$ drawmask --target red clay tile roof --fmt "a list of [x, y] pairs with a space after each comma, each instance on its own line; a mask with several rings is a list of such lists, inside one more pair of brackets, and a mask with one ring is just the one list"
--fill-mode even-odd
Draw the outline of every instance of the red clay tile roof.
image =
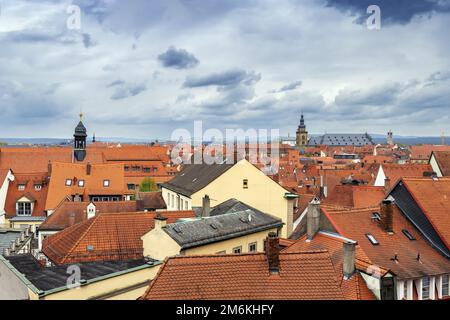
[[[374, 264], [390, 270], [394, 273], [401, 279], [421, 278], [425, 275], [437, 275], [450, 273], [450, 262], [433, 249], [415, 228], [403, 215], [398, 208], [394, 204], [393, 223], [394, 234], [389, 234], [382, 229], [379, 222], [372, 219], [373, 212], [380, 212], [380, 208], [340, 210], [324, 208], [321, 209], [339, 233], [343, 236], [355, 240]], [[372, 245], [365, 234], [372, 234], [375, 239], [379, 242], [379, 245]], [[403, 228], [407, 230], [414, 236], [416, 240], [411, 241], [402, 232]], [[398, 258], [397, 263], [393, 260], [396, 254]], [[420, 253], [420, 261], [416, 260]]]
[[[61, 163], [57, 162], [52, 164], [52, 168], [48, 194], [46, 204], [46, 210], [54, 210], [60, 202], [67, 196], [76, 194], [83, 195], [122, 195], [130, 193], [125, 187], [124, 178], [124, 170], [122, 164], [111, 164], [91, 165], [91, 173], [88, 175], [86, 171], [87, 164], [83, 164]], [[84, 180], [84, 187], [78, 187], [77, 181]], [[72, 186], [66, 186], [66, 179], [72, 179]], [[104, 187], [103, 183], [105, 179], [110, 181], [109, 187]]]
[[[34, 173], [22, 174], [14, 173], [15, 181], [11, 181], [9, 185], [5, 205], [6, 217], [9, 219], [16, 216], [16, 204], [19, 199], [25, 196], [34, 203], [34, 206], [32, 214], [33, 217], [46, 217], [45, 208], [45, 202], [47, 197], [48, 187], [47, 173]], [[36, 191], [35, 187], [36, 184], [41, 185], [41, 189]], [[24, 185], [25, 189], [21, 191], [18, 187], [20, 185]]]
[[443, 176], [450, 176], [450, 151], [445, 151], [447, 152], [442, 151], [436, 152], [438, 151], [433, 152], [433, 153], [438, 164], [439, 168], [441, 171]]
[[430, 164], [383, 164], [382, 167], [386, 177], [389, 177], [391, 182], [392, 186], [398, 182], [401, 178], [408, 177], [423, 177], [425, 172], [432, 172], [433, 170]]
[[414, 145], [410, 147], [411, 152], [410, 157], [410, 158], [414, 160], [428, 160], [430, 157], [432, 152], [435, 151], [450, 151], [450, 146], [442, 145]]
[[[67, 200], [60, 203], [60, 204], [50, 216], [39, 227], [40, 230], [63, 230], [73, 225], [87, 220], [87, 207], [91, 202], [76, 202]], [[106, 213], [132, 212], [137, 211], [137, 205], [136, 201], [113, 201], [109, 202], [95, 202], [96, 214]]]
[[280, 253], [280, 274], [270, 274], [265, 253], [253, 254], [229, 255], [213, 255], [174, 257], [168, 259], [161, 268], [157, 276], [152, 282], [143, 297], [144, 300], [267, 300], [275, 299], [282, 300], [343, 300], [344, 296], [338, 284], [335, 271], [328, 252], [324, 251], [312, 251], [314, 252], [291, 253]]
[[355, 208], [362, 208], [379, 205], [385, 196], [385, 192], [384, 187], [368, 186], [340, 185], [335, 186], [335, 188], [323, 202], [324, 203], [338, 206], [342, 207]]
[[440, 178], [436, 180], [428, 178], [406, 178], [402, 180], [406, 187], [440, 236], [450, 249], [450, 178]]
[[5, 180], [10, 170], [11, 169], [0, 169], [0, 187], [1, 187]]
[[[283, 250], [283, 252], [298, 252], [316, 250], [327, 250], [331, 257], [341, 288], [346, 299], [351, 300], [372, 300], [376, 299], [372, 292], [368, 288], [362, 277], [359, 273], [355, 274], [350, 280], [344, 280], [343, 275], [343, 243], [346, 241], [341, 238], [321, 232], [314, 237], [312, 241], [306, 241], [306, 235], [301, 238]], [[373, 264], [363, 251], [359, 245], [356, 245], [356, 251], [355, 262], [357, 270], [367, 273], [370, 273], [367, 267]]]
[[[43, 252], [54, 264], [66, 264], [82, 262], [116, 260], [138, 259], [143, 257], [143, 244], [141, 237], [150, 230], [154, 228], [154, 219], [157, 213], [151, 212], [133, 212], [131, 213], [103, 213], [85, 221], [72, 226], [60, 232], [45, 239], [43, 243]], [[169, 211], [163, 213], [164, 217], [168, 218], [167, 223], [172, 223], [182, 218], [190, 218], [195, 217], [194, 211]]]

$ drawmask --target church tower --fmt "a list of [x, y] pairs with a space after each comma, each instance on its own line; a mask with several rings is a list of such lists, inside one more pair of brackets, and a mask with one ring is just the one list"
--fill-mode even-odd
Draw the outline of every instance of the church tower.
[[296, 132], [296, 145], [298, 148], [306, 146], [308, 143], [308, 133], [306, 130], [306, 125], [305, 127], [303, 112], [301, 115], [300, 124]]
[[86, 155], [86, 147], [87, 131], [82, 121], [83, 115], [84, 114], [80, 113], [80, 120], [78, 124], [75, 129], [74, 136], [74, 160], [77, 161], [82, 161], [85, 159]]

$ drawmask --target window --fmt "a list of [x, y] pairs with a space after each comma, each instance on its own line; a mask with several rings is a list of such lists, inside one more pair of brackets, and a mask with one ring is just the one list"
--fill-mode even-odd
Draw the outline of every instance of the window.
[[25, 184], [19, 184], [18, 187], [19, 192], [20, 191], [24, 191], [25, 189]]
[[248, 189], [248, 179], [244, 179], [243, 182], [243, 187], [244, 189]]
[[254, 243], [250, 243], [249, 246], [249, 252], [256, 252], [257, 250], [257, 244], [256, 242]]
[[188, 201], [185, 201], [185, 210], [189, 210], [188, 205]]
[[31, 216], [32, 214], [31, 203], [27, 202], [19, 202], [17, 208], [17, 215], [20, 216]]
[[88, 250], [86, 251], [93, 251], [94, 249], [95, 248], [91, 245], [87, 245], [86, 249]]
[[36, 184], [34, 185], [35, 191], [40, 191], [42, 189], [42, 185], [40, 184]]
[[368, 239], [372, 244], [373, 245], [379, 245], [379, 243], [372, 234], [366, 234], [366, 236]]
[[127, 165], [124, 166], [124, 171], [129, 171], [130, 169], [131, 168]]
[[221, 251], [216, 253], [218, 255], [225, 255], [226, 253], [226, 251]]
[[171, 199], [172, 197], [171, 201], [173, 208], [175, 205], [175, 198], [173, 194], [171, 196]]
[[151, 173], [151, 168], [149, 167], [143, 167], [143, 172], [149, 173], [150, 171]]
[[83, 180], [79, 180], [78, 183], [78, 187], [84, 187], [85, 185], [85, 181]]
[[240, 245], [239, 247], [233, 248], [233, 254], [240, 254], [242, 252], [242, 248]]
[[109, 187], [110, 185], [110, 180], [104, 180], [103, 183], [104, 188], [105, 187]]
[[422, 299], [429, 299], [430, 297], [430, 278], [428, 277], [426, 277], [422, 279]]
[[68, 186], [72, 186], [72, 179], [66, 179], [65, 185]]
[[372, 215], [372, 220], [377, 221], [381, 221], [381, 218], [379, 213], [378, 212], [374, 212]]
[[442, 277], [442, 296], [448, 296], [450, 295], [449, 290], [449, 280], [450, 276], [449, 275], [445, 275], [443, 276]]
[[403, 297], [404, 299], [408, 299], [408, 283], [409, 282], [405, 281], [403, 283]]
[[404, 229], [402, 231], [405, 236], [410, 240], [413, 241], [411, 240], [416, 240], [416, 239], [408, 230]]
[[128, 190], [135, 190], [136, 186], [135, 184], [128, 184], [127, 186]]
[[171, 197], [169, 193], [168, 195], [168, 203], [167, 204], [169, 208], [171, 205]]

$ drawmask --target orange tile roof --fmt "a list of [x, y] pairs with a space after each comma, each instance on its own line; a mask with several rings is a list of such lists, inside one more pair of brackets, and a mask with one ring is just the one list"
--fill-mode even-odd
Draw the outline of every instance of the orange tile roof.
[[[154, 219], [157, 213], [151, 212], [140, 212], [124, 213], [103, 213], [85, 221], [74, 225], [60, 232], [45, 239], [43, 243], [43, 252], [54, 264], [66, 264], [82, 262], [116, 260], [138, 259], [143, 257], [143, 244], [141, 237], [150, 230], [154, 228]], [[194, 211], [169, 211], [163, 213], [164, 217], [168, 218], [168, 223], [172, 223], [182, 218], [190, 218], [195, 217]]]
[[5, 181], [8, 174], [10, 170], [11, 169], [1, 169], [0, 167], [0, 188], [4, 182]]
[[335, 271], [329, 254], [325, 251], [312, 251], [299, 253], [280, 253], [280, 274], [270, 274], [265, 253], [233, 255], [211, 255], [174, 257], [168, 258], [142, 298], [146, 300], [267, 300], [275, 299], [280, 300], [343, 300], [344, 296], [338, 284]]
[[324, 203], [343, 207], [356, 208], [362, 208], [379, 205], [385, 196], [385, 192], [384, 187], [369, 186], [339, 185], [335, 187], [335, 188], [323, 202]]
[[450, 146], [444, 145], [414, 145], [410, 147], [411, 153], [410, 158], [414, 160], [428, 160], [431, 155], [432, 151], [450, 151]]
[[[393, 224], [394, 234], [389, 234], [382, 229], [379, 222], [372, 219], [373, 212], [380, 212], [380, 208], [354, 209], [338, 209], [322, 208], [322, 212], [326, 215], [338, 233], [345, 237], [350, 238], [358, 242], [358, 243], [374, 265], [383, 267], [390, 270], [397, 275], [399, 279], [406, 279], [419, 278], [425, 275], [437, 275], [450, 273], [450, 262], [433, 249], [409, 221], [405, 218], [398, 208], [394, 204], [393, 217]], [[365, 234], [372, 234], [375, 239], [379, 242], [379, 245], [372, 245]], [[411, 241], [402, 232], [403, 228], [407, 230], [414, 236], [416, 240]], [[398, 258], [398, 262], [393, 260], [396, 254]], [[420, 261], [416, 259], [420, 253]]]
[[[60, 203], [60, 204], [55, 210], [39, 227], [40, 230], [62, 230], [81, 222], [87, 220], [87, 207], [91, 202], [75, 202], [66, 200]], [[96, 214], [105, 213], [130, 212], [137, 211], [137, 205], [136, 201], [113, 201], [109, 202], [95, 202]]]
[[404, 184], [442, 239], [446, 244], [449, 249], [450, 247], [450, 178], [440, 178], [436, 180], [428, 178], [406, 178], [402, 180]]
[[[327, 250], [330, 254], [340, 285], [346, 299], [351, 300], [374, 300], [376, 299], [373, 293], [368, 288], [361, 275], [358, 273], [348, 280], [344, 280], [343, 275], [343, 244], [345, 240], [338, 236], [334, 236], [320, 231], [313, 239], [312, 241], [306, 241], [306, 235], [301, 238], [282, 251], [285, 252], [298, 252], [316, 250]], [[373, 264], [358, 244], [356, 247], [355, 262], [356, 269], [365, 273], [370, 273], [367, 267]]]
[[[67, 196], [76, 194], [83, 195], [87, 194], [96, 195], [123, 195], [130, 192], [125, 188], [123, 164], [111, 164], [91, 165], [91, 173], [88, 175], [86, 171], [87, 164], [82, 164], [62, 163], [56, 162], [52, 164], [50, 181], [46, 204], [46, 209], [49, 210], [55, 209], [60, 202]], [[110, 187], [103, 187], [103, 180], [110, 180]], [[73, 179], [72, 186], [66, 186], [66, 179]], [[84, 187], [78, 187], [77, 181], [85, 180]]]
[[[19, 174], [15, 173], [14, 175], [15, 179], [9, 185], [5, 205], [6, 217], [9, 219], [16, 216], [16, 204], [18, 200], [24, 196], [31, 200], [34, 204], [32, 215], [34, 217], [46, 217], [45, 208], [45, 203], [48, 191], [48, 177], [47, 173], [39, 173]], [[36, 191], [35, 187], [36, 184], [41, 185], [41, 189]], [[24, 190], [19, 190], [18, 185], [24, 185]]]
[[408, 177], [423, 177], [424, 173], [433, 171], [431, 165], [427, 164], [383, 164], [382, 167], [386, 177], [389, 177], [391, 181], [391, 185], [396, 184], [401, 178]]
[[441, 171], [443, 176], [450, 176], [450, 151], [441, 151], [437, 152], [438, 151], [434, 152], [433, 153], [438, 164], [439, 168]]

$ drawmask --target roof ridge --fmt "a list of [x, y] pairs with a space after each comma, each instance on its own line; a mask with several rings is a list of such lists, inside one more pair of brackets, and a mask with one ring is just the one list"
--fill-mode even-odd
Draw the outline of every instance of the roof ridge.
[[71, 254], [75, 249], [81, 241], [91, 229], [93, 226], [97, 221], [99, 216], [101, 215], [98, 215], [79, 224], [79, 226], [82, 226], [82, 224], [88, 224], [86, 223], [91, 222], [90, 224], [78, 238], [78, 239], [75, 243], [67, 253], [64, 258], [65, 259], [66, 257], [71, 255]]

